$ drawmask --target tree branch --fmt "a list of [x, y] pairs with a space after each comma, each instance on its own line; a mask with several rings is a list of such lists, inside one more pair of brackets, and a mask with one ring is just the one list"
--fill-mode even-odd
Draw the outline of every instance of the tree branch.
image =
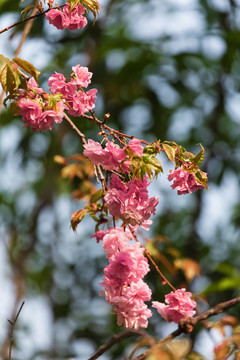
[[[239, 304], [240, 302], [240, 297], [238, 297], [225, 302], [223, 302], [218, 304], [212, 308], [195, 317], [191, 318], [185, 318], [181, 319], [179, 325], [178, 329], [177, 329], [166, 337], [158, 342], [158, 346], [164, 343], [177, 337], [183, 333], [191, 333], [196, 324], [207, 319], [211, 316], [216, 315], [221, 313], [225, 310], [231, 307], [233, 307]], [[137, 357], [131, 360], [144, 360], [150, 354], [150, 350], [148, 350], [143, 353]]]
[[[29, 20], [34, 19], [41, 16], [51, 10], [51, 8], [48, 9], [42, 12], [40, 12], [37, 14], [32, 15], [21, 20], [1, 30], [0, 33], [1, 34], [18, 25]], [[65, 5], [63, 5], [56, 7], [52, 7], [52, 9], [57, 9], [62, 7]]]
[[101, 345], [98, 349], [93, 355], [88, 358], [88, 360], [95, 360], [117, 343], [121, 342], [130, 337], [133, 336], [149, 337], [149, 336], [145, 331], [141, 330], [136, 330], [132, 329], [130, 330], [124, 331], [118, 334], [113, 336], [108, 342], [108, 343]]
[[15, 326], [22, 309], [24, 305], [25, 301], [23, 301], [21, 305], [13, 322], [9, 320], [7, 321], [9, 322], [11, 326], [10, 334], [9, 338], [10, 336], [9, 356], [8, 359], [11, 360], [11, 356], [13, 343], [14, 339], [13, 335]]

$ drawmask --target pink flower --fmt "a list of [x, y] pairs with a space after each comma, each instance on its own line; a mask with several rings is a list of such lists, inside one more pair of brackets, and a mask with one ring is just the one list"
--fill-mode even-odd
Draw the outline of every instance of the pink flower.
[[129, 142], [129, 144], [122, 149], [117, 145], [110, 141], [106, 145], [105, 149], [102, 148], [100, 144], [93, 141], [94, 140], [89, 140], [88, 144], [84, 145], [85, 149], [84, 151], [84, 155], [89, 158], [91, 162], [95, 165], [100, 165], [106, 170], [114, 170], [120, 172], [124, 171], [124, 172], [128, 173], [130, 172], [129, 168], [130, 164], [130, 160], [122, 161], [128, 158], [124, 152], [127, 147], [136, 153], [136, 155], [141, 156], [143, 155], [143, 148], [139, 139], [134, 139]]
[[54, 73], [49, 79], [48, 84], [50, 87], [50, 89], [53, 94], [60, 93], [64, 95], [66, 97], [74, 96], [77, 92], [77, 86], [72, 81], [68, 82], [66, 82], [66, 78], [60, 73]]
[[70, 115], [77, 116], [81, 116], [85, 113], [90, 111], [90, 110], [94, 108], [95, 104], [94, 98], [96, 97], [95, 95], [97, 91], [96, 89], [93, 89], [89, 91], [85, 93], [86, 92], [80, 91], [76, 92], [74, 95], [66, 96], [66, 101], [69, 103], [70, 107], [68, 111]]
[[54, 25], [56, 28], [62, 30], [68, 27], [70, 22], [69, 20], [69, 16], [65, 13], [60, 10], [56, 9], [53, 9], [46, 13], [46, 17], [50, 24]]
[[42, 114], [39, 120], [39, 130], [42, 131], [49, 129], [53, 130], [52, 129], [53, 125], [54, 122], [59, 123], [61, 123], [64, 115], [64, 109], [68, 108], [67, 107], [63, 102], [58, 102], [57, 105], [57, 109], [45, 110]]
[[112, 228], [108, 230], [105, 234], [103, 238], [103, 248], [106, 253], [106, 257], [109, 258], [113, 255], [120, 251], [124, 251], [129, 245], [129, 241], [132, 237], [130, 232], [128, 231], [124, 231], [124, 229], [120, 227], [115, 227], [117, 228]]
[[155, 213], [156, 207], [158, 203], [158, 197], [153, 197], [149, 199], [148, 194], [147, 186], [149, 185], [148, 177], [145, 175], [142, 182], [140, 179], [131, 178], [133, 179], [127, 183], [127, 185], [122, 182], [117, 175], [113, 174], [108, 191], [104, 198], [107, 207], [111, 215], [121, 219], [127, 224], [129, 224], [133, 226], [137, 225], [141, 225], [144, 221], [148, 220], [151, 215]]
[[153, 307], [157, 308], [157, 310], [163, 318], [169, 322], [173, 322], [178, 323], [184, 317], [192, 317], [197, 311], [193, 310], [196, 306], [196, 302], [190, 299], [192, 295], [191, 292], [186, 292], [186, 289], [179, 289], [165, 296], [165, 300], [166, 304], [155, 301], [152, 301]]
[[56, 112], [52, 110], [45, 110], [42, 114], [39, 120], [38, 125], [38, 129], [41, 131], [48, 130], [46, 129], [50, 129], [52, 130], [53, 123], [56, 116]]
[[33, 131], [39, 130], [40, 129], [39, 125], [39, 121], [42, 114], [42, 110], [40, 105], [36, 102], [29, 99], [23, 98], [21, 98], [17, 103], [17, 104], [20, 109], [19, 113], [22, 117], [23, 122], [25, 122], [25, 126], [23, 127], [32, 127]]
[[143, 145], [142, 147], [141, 143], [139, 139], [133, 139], [132, 141], [131, 139], [127, 146], [128, 147], [135, 153], [139, 156], [142, 156], [143, 154]]
[[144, 250], [138, 242], [131, 245], [128, 244], [128, 239], [133, 237], [129, 231], [124, 231], [123, 228], [112, 228], [107, 231], [103, 238], [103, 242], [104, 248], [107, 252], [107, 257], [110, 257], [109, 261], [109, 265], [105, 267], [104, 271], [105, 277], [101, 284], [99, 284], [105, 288], [100, 293], [100, 295], [105, 295], [106, 301], [114, 307], [114, 311], [117, 315], [117, 321], [118, 325], [123, 325], [127, 328], [133, 328], [137, 329], [140, 327], [146, 328], [148, 325], [148, 318], [153, 315], [144, 302], [151, 299], [151, 290], [148, 286], [142, 279], [150, 269], [147, 260], [143, 254]]
[[91, 79], [93, 74], [90, 72], [89, 72], [87, 67], [83, 67], [79, 65], [74, 66], [76, 67], [72, 67], [72, 71], [73, 70], [76, 77], [74, 80], [75, 84], [80, 86], [82, 87], [86, 87], [91, 83]]
[[119, 326], [123, 324], [125, 328], [132, 328], [137, 329], [141, 327], [142, 328], [147, 328], [148, 326], [148, 318], [152, 316], [152, 312], [151, 311], [144, 302], [139, 303], [139, 302], [134, 303], [136, 304], [131, 304], [131, 306], [129, 307], [122, 307], [116, 306], [115, 305], [114, 310], [117, 315], [117, 323]]
[[101, 145], [93, 140], [89, 139], [88, 144], [84, 145], [85, 150], [83, 151], [84, 156], [88, 157], [94, 166], [95, 165], [100, 165], [106, 170], [112, 170], [119, 171], [119, 165], [121, 161], [125, 158], [125, 155], [123, 149], [121, 149], [116, 145], [111, 142], [108, 142], [104, 150]]
[[28, 80], [27, 85], [27, 86], [29, 90], [33, 90], [37, 92], [37, 94], [41, 95], [43, 93], [43, 89], [41, 88], [39, 88], [39, 86], [35, 79], [32, 77]]
[[83, 29], [87, 24], [87, 20], [83, 15], [85, 12], [85, 10], [83, 6], [79, 4], [77, 4], [70, 12], [70, 5], [68, 4], [66, 4], [63, 9], [63, 13], [68, 17], [69, 23], [66, 27], [70, 30], [75, 30], [80, 28]]
[[194, 176], [193, 173], [189, 173], [185, 171], [182, 169], [177, 169], [173, 171], [172, 171], [170, 175], [168, 176], [168, 180], [171, 181], [173, 180], [173, 184], [170, 186], [174, 189], [177, 188], [177, 194], [180, 195], [189, 193], [194, 192], [200, 189], [204, 188], [204, 186], [199, 183]]

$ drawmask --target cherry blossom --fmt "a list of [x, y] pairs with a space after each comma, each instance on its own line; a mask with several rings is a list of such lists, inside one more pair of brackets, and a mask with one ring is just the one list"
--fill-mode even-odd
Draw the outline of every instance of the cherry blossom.
[[94, 165], [100, 165], [106, 170], [112, 170], [120, 172], [124, 172], [129, 173], [130, 160], [127, 160], [127, 156], [125, 153], [125, 149], [128, 147], [139, 156], [143, 156], [143, 148], [141, 144], [140, 140], [136, 139], [131, 140], [128, 145], [122, 148], [112, 142], [108, 141], [104, 150], [101, 145], [93, 140], [89, 139], [87, 144], [83, 146], [85, 147], [84, 153], [83, 151], [84, 156], [88, 157], [93, 164]]
[[171, 186], [173, 189], [177, 188], [177, 194], [180, 195], [189, 193], [197, 191], [198, 189], [202, 189], [205, 187], [199, 183], [196, 179], [193, 173], [189, 173], [182, 169], [177, 169], [173, 171], [172, 171], [168, 177], [168, 180], [171, 181], [173, 180], [173, 184]]
[[46, 17], [50, 24], [54, 25], [57, 29], [61, 30], [65, 29], [74, 30], [81, 28], [82, 30], [87, 24], [87, 19], [82, 15], [86, 12], [85, 11], [84, 7], [80, 4], [76, 4], [76, 6], [71, 10], [70, 11], [71, 8], [69, 4], [65, 4], [64, 8], [63, 6], [63, 11], [59, 9], [52, 9], [48, 12], [46, 13]]
[[170, 293], [165, 296], [165, 300], [166, 304], [160, 302], [154, 301], [152, 303], [159, 313], [166, 321], [171, 322], [179, 323], [180, 320], [184, 317], [192, 317], [197, 311], [193, 310], [196, 306], [196, 301], [191, 300], [192, 292], [186, 292], [186, 289], [182, 288]]
[[122, 181], [121, 181], [117, 175], [113, 174], [112, 177], [109, 188], [104, 198], [105, 201], [111, 215], [121, 219], [127, 224], [129, 224], [133, 226], [137, 225], [141, 225], [144, 221], [148, 220], [151, 215], [155, 213], [156, 207], [158, 203], [158, 197], [156, 196], [149, 199], [148, 194], [147, 186], [149, 185], [149, 181], [147, 176], [143, 176], [143, 180], [133, 178], [126, 184]]
[[62, 11], [58, 9], [51, 9], [50, 11], [46, 13], [46, 17], [50, 24], [54, 25], [57, 29], [61, 30], [66, 29], [69, 25], [69, 16], [65, 13]]

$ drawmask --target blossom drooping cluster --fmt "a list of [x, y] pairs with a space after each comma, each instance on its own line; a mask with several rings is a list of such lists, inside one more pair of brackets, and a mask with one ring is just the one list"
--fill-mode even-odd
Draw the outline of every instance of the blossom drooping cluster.
[[71, 80], [67, 82], [65, 77], [62, 74], [58, 73], [53, 74], [49, 79], [49, 85], [52, 93], [48, 93], [38, 86], [37, 82], [32, 77], [27, 83], [27, 89], [21, 89], [16, 97], [16, 104], [19, 109], [19, 113], [22, 117], [23, 122], [25, 122], [25, 127], [32, 127], [33, 131], [52, 129], [54, 123], [60, 123], [64, 116], [64, 110], [67, 110], [71, 115], [80, 116], [94, 108], [97, 89], [92, 89], [86, 92], [81, 88], [89, 86], [91, 80], [92, 74], [87, 68], [77, 65], [72, 68], [73, 72]]
[[117, 321], [118, 325], [123, 325], [127, 328], [133, 328], [137, 329], [140, 327], [146, 328], [148, 325], [148, 318], [152, 316], [152, 313], [144, 302], [151, 299], [151, 290], [143, 280], [144, 276], [149, 272], [149, 266], [147, 260], [143, 254], [144, 250], [139, 243], [129, 244], [129, 240], [132, 237], [130, 232], [120, 227], [116, 227], [108, 230], [102, 237], [103, 247], [106, 252], [106, 257], [109, 258], [109, 263], [104, 270], [105, 277], [100, 285], [104, 287], [104, 290], [100, 292], [100, 295], [105, 295], [107, 302], [114, 307], [114, 311], [117, 315]]
[[117, 175], [113, 174], [112, 177], [109, 188], [104, 198], [105, 202], [110, 214], [118, 218], [122, 219], [125, 224], [129, 224], [133, 226], [138, 225], [142, 225], [149, 219], [152, 214], [155, 214], [156, 207], [158, 203], [158, 196], [150, 198], [148, 196], [148, 192], [147, 188], [149, 184], [149, 178], [145, 175], [142, 180], [133, 178], [126, 184], [122, 181], [121, 181]]
[[122, 148], [110, 141], [108, 141], [104, 150], [100, 144], [100, 143], [94, 141], [89, 139], [87, 144], [83, 145], [85, 149], [83, 153], [91, 161], [93, 165], [98, 165], [102, 166], [106, 170], [112, 170], [120, 172], [123, 171], [129, 173], [129, 169], [130, 161], [128, 160], [126, 155], [124, 151], [127, 147], [133, 151], [136, 155], [141, 156], [143, 155], [143, 148], [141, 144], [140, 140], [136, 139], [130, 141], [128, 145]]
[[166, 304], [160, 302], [154, 301], [152, 303], [153, 305], [164, 319], [169, 322], [173, 322], [178, 323], [184, 317], [192, 317], [197, 311], [193, 310], [196, 306], [196, 302], [191, 299], [191, 292], [186, 292], [186, 289], [182, 288], [170, 293], [165, 296], [165, 300]]
[[[174, 189], [177, 188], [177, 194], [180, 195], [189, 193], [197, 191], [198, 189], [202, 189], [205, 187], [199, 183], [196, 179], [193, 173], [189, 173], [182, 169], [177, 169], [173, 171], [172, 171], [170, 175], [168, 176], [168, 180], [171, 181], [173, 180], [173, 184], [170, 186]], [[206, 173], [202, 173], [205, 174], [206, 176]]]
[[[49, 94], [43, 91], [43, 89], [39, 87], [34, 78], [30, 78], [30, 79], [27, 83], [27, 90], [23, 89], [19, 93], [17, 101], [17, 105], [19, 108], [19, 113], [22, 117], [23, 122], [25, 123], [25, 127], [31, 126], [34, 132], [37, 130], [43, 131], [47, 129], [52, 129], [53, 123], [61, 123], [64, 114], [63, 110], [67, 109], [67, 105], [62, 101], [61, 96], [57, 96], [50, 98]], [[51, 104], [49, 101], [51, 98]]]
[[64, 29], [75, 30], [80, 28], [83, 29], [87, 24], [87, 19], [82, 15], [85, 13], [85, 9], [81, 4], [77, 4], [72, 10], [69, 4], [65, 4], [62, 11], [59, 7], [59, 9], [52, 9], [48, 12], [46, 13], [46, 17], [50, 24], [54, 25], [57, 29], [63, 30]]

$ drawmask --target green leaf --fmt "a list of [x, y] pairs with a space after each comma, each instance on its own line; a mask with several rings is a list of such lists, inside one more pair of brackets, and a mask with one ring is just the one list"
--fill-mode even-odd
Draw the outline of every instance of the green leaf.
[[17, 87], [17, 85], [16, 79], [13, 68], [10, 64], [7, 64], [7, 80], [6, 84], [7, 92], [9, 92], [11, 95]]
[[0, 55], [0, 75], [3, 69], [4, 69], [7, 64], [10, 64], [10, 60], [2, 55]]
[[30, 63], [25, 60], [18, 58], [14, 58], [13, 61], [14, 62], [18, 64], [21, 68], [29, 74], [33, 76], [38, 83], [38, 78], [41, 72], [38, 70]]
[[[147, 162], [146, 165], [147, 169], [148, 169], [155, 172], [155, 177], [157, 177], [157, 175], [161, 172], [163, 172], [163, 169], [160, 161], [156, 158], [150, 157]], [[150, 176], [151, 178], [153, 177], [151, 176]]]
[[93, 194], [90, 198], [90, 204], [96, 203], [96, 202], [102, 198], [103, 194], [103, 189], [101, 189], [99, 190]]
[[0, 75], [0, 81], [3, 89], [6, 94], [7, 92], [7, 65], [4, 65], [6, 66], [2, 68]]
[[192, 162], [193, 160], [194, 164], [194, 165], [199, 166], [200, 166], [204, 159], [204, 155], [205, 151], [202, 145], [200, 143], [199, 145], [201, 146], [201, 150], [196, 156], [191, 159]]
[[68, 0], [68, 2], [70, 6], [70, 11], [74, 10], [72, 9], [78, 4], [82, 2], [79, 0]]
[[207, 175], [205, 175], [199, 168], [198, 170], [195, 174], [194, 172], [194, 175], [197, 181], [207, 189], [208, 189], [207, 182], [208, 182], [208, 178]]
[[170, 161], [175, 165], [175, 149], [170, 145], [163, 143], [162, 146], [163, 150]]

